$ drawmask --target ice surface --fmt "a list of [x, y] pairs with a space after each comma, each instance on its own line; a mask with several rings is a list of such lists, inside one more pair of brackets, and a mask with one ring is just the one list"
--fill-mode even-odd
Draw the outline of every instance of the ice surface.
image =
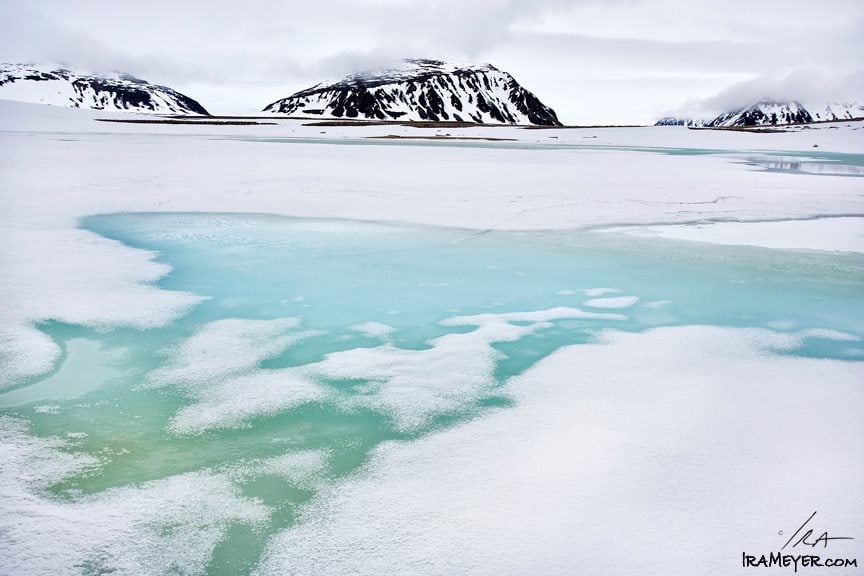
[[67, 361], [62, 364], [57, 372], [36, 384], [28, 387], [0, 394], [0, 407], [54, 399], [67, 399], [90, 391], [118, 377], [122, 373], [116, 366], [125, 357], [126, 349], [105, 350], [99, 342], [81, 338], [76, 338], [66, 342]]
[[[864, 532], [862, 474], [862, 368], [860, 364], [779, 356], [770, 351], [797, 346], [799, 337], [757, 330], [687, 327], [654, 330], [643, 334], [606, 333], [599, 344], [562, 348], [508, 385], [517, 406], [418, 441], [381, 446], [366, 472], [322, 494], [304, 515], [300, 524], [273, 539], [256, 574], [383, 574], [398, 565], [400, 572], [420, 574], [559, 574], [670, 575], [700, 572], [741, 574], [741, 550], [767, 553], [782, 545], [778, 530], [794, 530], [815, 508], [837, 535]], [[864, 550], [859, 539], [833, 549], [833, 554], [859, 558]]]

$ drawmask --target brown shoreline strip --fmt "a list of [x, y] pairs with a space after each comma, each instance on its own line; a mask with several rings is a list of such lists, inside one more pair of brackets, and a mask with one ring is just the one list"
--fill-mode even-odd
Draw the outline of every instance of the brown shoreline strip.
[[197, 120], [161, 119], [105, 119], [99, 118], [95, 121], [102, 122], [124, 123], [135, 124], [163, 124], [176, 125], [180, 124], [185, 125], [278, 125], [274, 122], [240, 121], [229, 121]]
[[455, 140], [482, 141], [518, 141], [513, 138], [483, 137], [470, 137], [436, 136], [413, 136], [391, 135], [385, 135], [383, 136], [368, 136], [367, 139], [395, 139], [418, 140], [430, 140], [434, 141]]

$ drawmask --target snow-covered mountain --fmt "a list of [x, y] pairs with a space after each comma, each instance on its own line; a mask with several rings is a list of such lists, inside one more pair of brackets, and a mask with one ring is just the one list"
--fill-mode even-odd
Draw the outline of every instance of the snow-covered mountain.
[[813, 117], [798, 101], [778, 101], [765, 99], [743, 109], [728, 112], [721, 115], [705, 125], [712, 127], [730, 127], [753, 126], [803, 123], [813, 122]]
[[704, 120], [667, 116], [657, 121], [654, 126], [737, 127], [792, 124], [825, 121], [846, 120], [856, 118], [864, 118], [864, 105], [857, 101], [849, 102], [836, 102], [806, 107], [797, 101], [782, 101], [763, 99], [749, 106], [722, 114], [711, 120]]
[[332, 118], [427, 121], [456, 121], [505, 124], [561, 125], [555, 112], [539, 100], [534, 94], [520, 86], [512, 76], [488, 64], [478, 65], [456, 65], [434, 60], [405, 60], [401, 67], [380, 72], [351, 75], [336, 82], [319, 84], [268, 105], [263, 111], [271, 113]]
[[655, 126], [687, 126], [700, 127], [704, 125], [706, 121], [705, 120], [668, 116], [667, 116], [662, 118], [655, 123]]
[[77, 72], [52, 66], [29, 64], [0, 64], [0, 99], [49, 104], [59, 106], [105, 110], [169, 114], [209, 115], [202, 105], [196, 101], [168, 87], [152, 84], [128, 75], [103, 76]]

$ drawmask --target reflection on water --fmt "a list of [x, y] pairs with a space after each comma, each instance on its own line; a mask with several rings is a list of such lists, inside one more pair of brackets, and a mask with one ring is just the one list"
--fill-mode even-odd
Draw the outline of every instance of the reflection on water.
[[864, 166], [844, 163], [836, 160], [782, 158], [767, 156], [751, 156], [746, 158], [746, 164], [759, 167], [768, 171], [779, 172], [788, 172], [805, 174], [846, 176], [864, 176]]

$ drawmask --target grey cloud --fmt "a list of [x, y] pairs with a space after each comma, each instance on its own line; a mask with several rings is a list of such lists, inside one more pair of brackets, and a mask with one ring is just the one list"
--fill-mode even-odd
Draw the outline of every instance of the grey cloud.
[[864, 70], [839, 71], [808, 67], [795, 69], [782, 74], [764, 76], [733, 85], [714, 96], [699, 102], [695, 108], [703, 110], [703, 114], [711, 115], [751, 104], [760, 99], [797, 100], [806, 106], [818, 106], [833, 102], [848, 102], [864, 98]]
[[209, 92], [227, 111], [258, 108], [293, 91], [352, 72], [386, 67], [405, 56], [487, 61], [528, 80], [530, 89], [557, 106], [560, 117], [593, 115], [597, 122], [649, 122], [648, 112], [636, 112], [621, 95], [607, 93], [618, 86], [625, 96], [638, 96], [638, 110], [685, 109], [708, 110], [766, 92], [789, 93], [803, 99], [833, 90], [864, 98], [859, 82], [864, 45], [864, 4], [857, 0], [822, 0], [818, 12], [806, 0], [762, 0], [757, 7], [747, 0], [712, 3], [669, 0], [321, 0], [314, 1], [252, 0], [241, 6], [231, 0], [148, 0], [146, 7], [107, 0], [1, 0], [0, 5], [0, 59], [60, 61], [74, 67], [128, 72], [155, 82], [195, 89], [193, 96], [207, 104]]

